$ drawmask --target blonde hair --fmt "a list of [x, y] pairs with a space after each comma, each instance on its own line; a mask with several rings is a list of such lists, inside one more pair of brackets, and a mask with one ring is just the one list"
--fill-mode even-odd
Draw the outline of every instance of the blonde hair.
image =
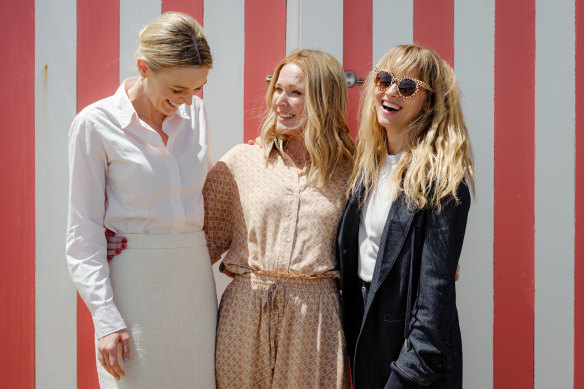
[[212, 55], [203, 30], [199, 23], [189, 15], [178, 12], [165, 12], [143, 28], [139, 34], [137, 56], [144, 58], [152, 70], [156, 71], [162, 68], [169, 68], [206, 66], [212, 68], [213, 62]]
[[[430, 88], [426, 93], [425, 109], [408, 127], [404, 133], [406, 148], [390, 180], [390, 185], [397, 188], [393, 200], [403, 193], [408, 202], [408, 206], [418, 209], [427, 207], [440, 210], [441, 200], [451, 195], [458, 201], [457, 188], [464, 181], [474, 191], [473, 159], [471, 146], [460, 103], [460, 95], [453, 69], [433, 51], [417, 44], [396, 46], [383, 56], [377, 66], [381, 68], [390, 70], [397, 75], [412, 71], [418, 74], [418, 79], [426, 83]], [[368, 76], [361, 96], [360, 109], [359, 141], [349, 188], [349, 194], [355, 192], [361, 183], [365, 190], [364, 201], [377, 184], [380, 170], [386, 157], [388, 142], [387, 132], [378, 122], [375, 101], [375, 74], [373, 70]]]
[[267, 158], [274, 148], [283, 153], [288, 135], [276, 132], [276, 125], [277, 113], [273, 110], [272, 99], [281, 69], [286, 65], [292, 63], [297, 65], [304, 72], [305, 94], [306, 125], [302, 134], [309, 155], [306, 162], [307, 170], [307, 181], [316, 186], [321, 186], [340, 169], [347, 169], [352, 165], [355, 143], [349, 134], [349, 129], [345, 117], [347, 106], [347, 91], [345, 75], [342, 66], [332, 55], [321, 51], [304, 49], [294, 51], [278, 64], [272, 76], [266, 95], [267, 112], [261, 128], [261, 143]]

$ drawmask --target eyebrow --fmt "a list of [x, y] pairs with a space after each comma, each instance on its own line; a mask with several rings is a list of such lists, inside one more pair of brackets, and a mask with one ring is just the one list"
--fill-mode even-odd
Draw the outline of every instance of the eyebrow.
[[[179, 85], [171, 85], [172, 88], [181, 89], [189, 89], [189, 88]], [[203, 87], [207, 82], [209, 80], [205, 80], [205, 82], [200, 86], [194, 89], [199, 89]]]
[[[288, 84], [288, 87], [297, 89], [301, 89], [300, 88], [299, 84]], [[278, 82], [274, 85], [277, 86], [282, 86], [281, 83]]]

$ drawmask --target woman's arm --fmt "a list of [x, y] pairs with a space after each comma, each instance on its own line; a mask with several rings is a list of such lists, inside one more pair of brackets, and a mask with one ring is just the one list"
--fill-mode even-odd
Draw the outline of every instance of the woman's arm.
[[118, 380], [125, 374], [118, 361], [118, 346], [122, 345], [122, 356], [127, 362], [130, 357], [130, 337], [123, 319], [113, 301], [113, 294], [109, 277], [109, 267], [107, 263], [103, 221], [105, 213], [105, 185], [107, 169], [107, 156], [101, 138], [90, 121], [78, 116], [71, 125], [69, 136], [69, 204], [66, 246], [66, 256], [70, 274], [74, 284], [92, 315], [97, 339], [97, 358], [106, 370]]
[[207, 241], [207, 245], [212, 263], [218, 261], [223, 253], [228, 249], [232, 241], [233, 229], [233, 198], [237, 193], [237, 187], [233, 176], [227, 164], [220, 160], [210, 171], [207, 176], [203, 190], [205, 212], [204, 223], [204, 229]]
[[403, 377], [408, 377], [415, 383], [425, 386], [450, 373], [450, 364], [453, 350], [450, 344], [451, 331], [457, 320], [455, 289], [455, 275], [463, 243], [470, 204], [470, 194], [466, 185], [461, 184], [458, 189], [458, 203], [451, 197], [445, 200], [439, 212], [428, 211], [421, 257], [417, 296], [413, 306], [410, 324], [410, 332], [397, 360], [393, 366], [394, 370], [398, 368]]
[[94, 128], [94, 124], [83, 117], [77, 116], [71, 126], [69, 136], [69, 205], [66, 250], [67, 261], [72, 280], [92, 315], [97, 338], [99, 338], [127, 327], [113, 301], [113, 293], [109, 278], [109, 268], [106, 257], [106, 244], [103, 223], [105, 211], [105, 187], [107, 167], [107, 158], [102, 139]]

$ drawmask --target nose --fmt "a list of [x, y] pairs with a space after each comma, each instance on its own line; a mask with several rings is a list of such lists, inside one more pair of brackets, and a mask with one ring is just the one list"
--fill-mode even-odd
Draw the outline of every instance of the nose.
[[194, 94], [191, 92], [187, 92], [185, 96], [185, 101], [184, 103], [188, 106], [190, 106], [192, 104], [193, 96]]
[[394, 81], [386, 91], [385, 93], [391, 95], [391, 96], [395, 96], [399, 95], [398, 88], [398, 83]]
[[276, 105], [281, 106], [286, 105], [287, 101], [287, 98], [286, 93], [279, 93], [278, 95], [274, 95]]

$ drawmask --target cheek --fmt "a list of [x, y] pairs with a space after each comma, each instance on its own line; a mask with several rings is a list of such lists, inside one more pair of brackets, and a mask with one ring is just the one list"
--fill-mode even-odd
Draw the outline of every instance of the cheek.
[[299, 98], [296, 102], [295, 107], [296, 112], [297, 112], [300, 114], [304, 114], [305, 112], [305, 102], [303, 98]]
[[149, 87], [148, 95], [151, 101], [156, 102], [160, 100], [161, 100], [161, 96], [159, 88], [155, 85], [152, 85], [150, 89]]

